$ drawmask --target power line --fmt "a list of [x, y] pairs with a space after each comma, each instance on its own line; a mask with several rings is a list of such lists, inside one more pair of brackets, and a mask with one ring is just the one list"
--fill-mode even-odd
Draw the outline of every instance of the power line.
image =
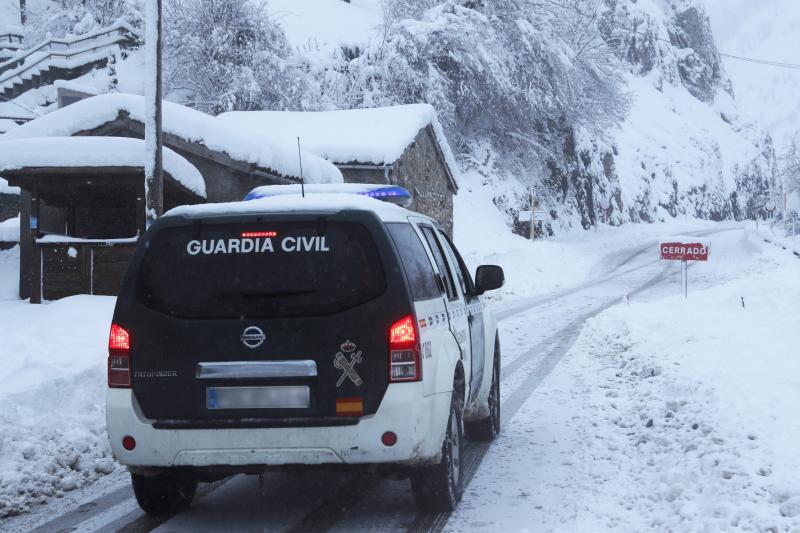
[[767, 60], [747, 57], [723, 53], [720, 52], [720, 56], [741, 61], [749, 62], [768, 66], [772, 66], [784, 68], [796, 69], [800, 69], [800, 64], [785, 63], [781, 62]]
[[[772, 66], [781, 68], [800, 69], [800, 64], [781, 62], [761, 59], [718, 52], [721, 57], [768, 66]], [[674, 46], [676, 45], [671, 40], [663, 38], [653, 34], [647, 34], [643, 32], [617, 24], [609, 23], [612, 27], [645, 37], [668, 43]], [[543, 0], [544, 2], [557, 7], [573, 11], [581, 16], [592, 20], [596, 19], [596, 14], [591, 14], [584, 12], [575, 6], [563, 4], [554, 0]]]
[[42, 115], [41, 114], [27, 107], [20, 104], [13, 100], [6, 97], [1, 94], [0, 93], [0, 98], [1, 98], [5, 101], [14, 105], [24, 110], [29, 112], [38, 117]]

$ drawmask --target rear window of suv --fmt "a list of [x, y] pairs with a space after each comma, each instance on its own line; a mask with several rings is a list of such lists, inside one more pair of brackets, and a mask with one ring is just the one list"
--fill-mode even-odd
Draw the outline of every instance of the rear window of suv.
[[386, 289], [384, 270], [376, 247], [367, 229], [359, 223], [327, 222], [295, 222], [247, 224], [201, 225], [164, 229], [157, 234], [149, 244], [143, 260], [137, 285], [137, 299], [154, 310], [178, 317], [193, 318], [287, 317], [330, 314], [352, 308], [380, 296]]
[[418, 301], [441, 297], [435, 278], [435, 273], [421, 241], [410, 223], [386, 223], [387, 227], [399, 253], [411, 289], [413, 300]]

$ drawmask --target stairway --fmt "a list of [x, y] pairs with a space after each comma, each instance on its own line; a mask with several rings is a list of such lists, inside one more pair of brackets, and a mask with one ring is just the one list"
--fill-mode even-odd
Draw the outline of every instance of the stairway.
[[126, 23], [121, 21], [113, 25], [81, 36], [64, 39], [51, 38], [34, 47], [19, 51], [10, 58], [0, 63], [0, 92], [5, 100], [14, 98], [28, 90], [51, 84], [57, 79], [74, 79], [96, 68], [105, 67], [109, 56], [118, 54], [123, 50], [139, 44], [140, 40], [137, 32]]

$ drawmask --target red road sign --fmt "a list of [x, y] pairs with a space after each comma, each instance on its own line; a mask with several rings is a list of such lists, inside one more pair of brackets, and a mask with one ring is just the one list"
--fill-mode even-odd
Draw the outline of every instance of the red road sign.
[[709, 252], [708, 246], [701, 243], [692, 243], [670, 242], [670, 243], [660, 243], [660, 259], [665, 260], [694, 261], [707, 261]]

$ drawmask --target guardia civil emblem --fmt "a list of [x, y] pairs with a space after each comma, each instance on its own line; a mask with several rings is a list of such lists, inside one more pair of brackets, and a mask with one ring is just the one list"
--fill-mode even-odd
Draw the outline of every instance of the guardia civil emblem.
[[343, 371], [336, 384], [337, 388], [341, 387], [345, 380], [349, 378], [356, 386], [361, 386], [364, 382], [357, 372], [355, 366], [363, 361], [363, 352], [357, 349], [356, 344], [348, 340], [340, 345], [340, 351], [335, 354], [333, 363], [335, 368]]

